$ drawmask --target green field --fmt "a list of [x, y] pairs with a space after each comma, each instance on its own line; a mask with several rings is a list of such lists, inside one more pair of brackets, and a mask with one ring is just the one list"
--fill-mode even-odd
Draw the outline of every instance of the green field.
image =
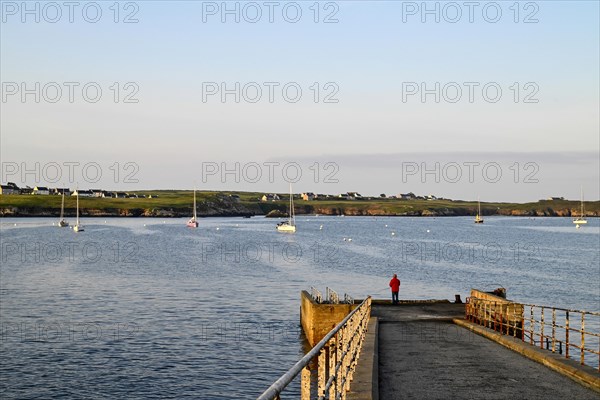
[[[407, 200], [376, 198], [369, 200], [344, 200], [336, 198], [329, 198], [321, 200], [305, 201], [299, 199], [295, 199], [295, 209], [297, 214], [366, 215], [473, 215], [477, 207], [477, 202], [444, 200]], [[188, 214], [192, 211], [193, 191], [149, 190], [134, 192], [139, 195], [153, 196], [153, 198], [80, 198], [80, 208], [83, 213], [102, 212], [124, 215], [124, 211], [134, 210], [136, 216], [147, 210], [169, 210], [179, 215]], [[225, 192], [197, 191], [198, 214], [203, 215], [230, 215], [265, 214], [274, 209], [286, 212], [287, 208], [287, 196], [282, 194], [281, 200], [274, 202], [260, 202], [263, 193], [253, 192]], [[530, 203], [481, 203], [483, 215], [551, 215], [568, 216], [578, 213], [580, 205], [579, 201], [557, 200], [547, 200]], [[61, 204], [61, 196], [51, 195], [0, 195], [0, 211], [3, 216], [15, 215], [14, 210], [20, 210], [17, 214], [21, 216], [49, 214], [58, 214]], [[586, 216], [600, 216], [600, 201], [585, 202]], [[75, 208], [76, 198], [68, 195], [65, 199], [65, 208], [71, 213]], [[231, 194], [239, 195], [239, 200], [232, 199]]]
[[[157, 190], [155, 191], [136, 191], [135, 193], [139, 195], [152, 195], [154, 198], [98, 198], [80, 197], [80, 208], [107, 209], [158, 208], [172, 208], [176, 209], [187, 208], [191, 209], [193, 204], [193, 191]], [[52, 208], [56, 208], [60, 209], [62, 196], [52, 195], [0, 195], [0, 206], [4, 208], [9, 207], [23, 207], [30, 208], [35, 207]], [[196, 194], [198, 206], [205, 202], [216, 201], [218, 192], [202, 192], [198, 191]], [[253, 198], [256, 199], [263, 194], [255, 193], [236, 193], [240, 195], [240, 201], [249, 201]], [[65, 196], [65, 208], [76, 208], [76, 200], [75, 196]], [[219, 192], [225, 195], [234, 192]]]

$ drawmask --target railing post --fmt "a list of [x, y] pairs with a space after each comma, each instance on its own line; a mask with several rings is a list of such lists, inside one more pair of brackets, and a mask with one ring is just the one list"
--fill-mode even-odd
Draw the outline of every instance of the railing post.
[[344, 400], [346, 391], [349, 390], [351, 380], [353, 360], [355, 356], [355, 351], [360, 339], [360, 335], [356, 334], [361, 326], [361, 314], [357, 314], [356, 318], [353, 322], [353, 327], [349, 333], [347, 340], [347, 352], [343, 364], [344, 380], [341, 382], [342, 398]]
[[[351, 317], [347, 325], [340, 330], [336, 336], [335, 347], [335, 358], [333, 358], [331, 364], [329, 364], [329, 367], [335, 376], [333, 383], [329, 389], [329, 399], [336, 399], [340, 393], [340, 384], [343, 378], [340, 373], [341, 371], [341, 366], [344, 365], [344, 347], [346, 347], [346, 333], [350, 327], [348, 326], [353, 322]], [[340, 365], [340, 369], [336, 371], [338, 364]]]
[[503, 324], [505, 320], [506, 322], [506, 335], [509, 335], [510, 333], [510, 325], [509, 312], [510, 304], [506, 304], [506, 306], [505, 311], [506, 309], [505, 317], [503, 320]]
[[486, 327], [489, 327], [487, 315], [488, 315], [487, 310], [487, 302], [484, 302], [483, 304], [484, 308], [483, 313], [483, 320], [484, 324], [482, 324]]
[[302, 369], [301, 376], [301, 400], [310, 400], [311, 398], [311, 372], [308, 366], [308, 365]]
[[326, 373], [327, 358], [326, 357], [327, 346], [325, 346], [319, 351], [318, 362], [318, 371], [317, 382], [318, 380], [317, 389], [317, 395], [319, 398], [323, 398], [325, 393]]
[[485, 312], [485, 302], [481, 301], [479, 301], [478, 312], [478, 320], [479, 325], [485, 326], [486, 325]]
[[335, 371], [336, 363], [336, 355], [337, 353], [336, 348], [338, 344], [339, 338], [339, 331], [330, 341], [335, 343], [330, 343], [329, 348], [329, 355], [328, 380], [333, 376], [334, 381], [331, 385], [329, 391], [329, 399], [334, 399], [337, 397], [335, 392], [338, 378]]
[[540, 346], [543, 350], [544, 340], [544, 308], [542, 305], [541, 310], [540, 331]]
[[533, 346], [534, 344], [534, 319], [533, 306], [530, 306], [530, 342]]
[[498, 319], [498, 303], [494, 302], [494, 332], [496, 332], [498, 331], [497, 327]]
[[552, 309], [552, 352], [555, 353], [556, 349], [556, 311], [554, 307]]
[[565, 357], [568, 358], [569, 358], [569, 312], [567, 309], [565, 319]]
[[513, 303], [513, 312], [512, 316], [514, 321], [513, 333], [513, 337], [516, 338], [517, 328], [516, 308], [516, 304]]
[[584, 334], [585, 328], [585, 321], [584, 319], [585, 313], [582, 312], [581, 315], [581, 358], [580, 362], [582, 366], [584, 363], [584, 354], [585, 332]]

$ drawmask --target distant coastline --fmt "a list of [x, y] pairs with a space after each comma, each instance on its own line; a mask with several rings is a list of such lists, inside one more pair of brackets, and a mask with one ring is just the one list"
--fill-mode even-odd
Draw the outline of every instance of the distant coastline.
[[[297, 215], [320, 215], [424, 217], [469, 216], [475, 215], [478, 202], [443, 199], [415, 199], [377, 198], [344, 199], [331, 196], [323, 199], [303, 200], [299, 197], [295, 202], [295, 211]], [[189, 217], [192, 212], [192, 191], [156, 191], [139, 191], [141, 198], [80, 198], [80, 212], [82, 217], [143, 217], [172, 218]], [[277, 200], [261, 200], [263, 193], [241, 192], [198, 192], [198, 216], [205, 217], [265, 216], [275, 210], [274, 215], [281, 215], [286, 212], [287, 199], [286, 195], [279, 195]], [[497, 203], [493, 202], [481, 203], [483, 216], [492, 215], [535, 217], [568, 217], [579, 216], [580, 202], [576, 200], [555, 199], [526, 203]], [[0, 195], [0, 217], [58, 217], [60, 211], [61, 195]], [[589, 217], [600, 217], [600, 201], [585, 202], [585, 214]], [[75, 199], [70, 195], [66, 198], [65, 213], [67, 217], [75, 216]]]

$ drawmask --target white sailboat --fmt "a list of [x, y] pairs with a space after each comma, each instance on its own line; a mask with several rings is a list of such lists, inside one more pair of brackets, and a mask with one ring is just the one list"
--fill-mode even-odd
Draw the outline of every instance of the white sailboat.
[[196, 190], [194, 187], [193, 202], [193, 216], [188, 221], [186, 225], [187, 227], [196, 228], [198, 227], [197, 217], [196, 202]]
[[82, 225], [80, 224], [79, 215], [79, 191], [80, 190], [76, 189], [76, 223], [73, 229], [76, 232], [80, 232], [84, 231], [84, 229]]
[[581, 189], [581, 207], [580, 216], [574, 219], [572, 223], [576, 224], [576, 228], [578, 228], [583, 224], [587, 224], [587, 220], [585, 218], [584, 204], [583, 189]]
[[481, 216], [481, 210], [479, 198], [478, 199], [478, 211], [474, 220], [474, 223], [479, 224], [483, 223], [484, 221], [482, 217]]
[[281, 232], [285, 232], [292, 233], [296, 231], [295, 218], [293, 199], [292, 188], [290, 182], [290, 198], [289, 205], [288, 220], [279, 223], [276, 227], [277, 231]]
[[62, 197], [62, 201], [61, 208], [60, 217], [58, 225], [60, 227], [68, 227], [69, 225], [69, 224], [64, 218], [64, 205], [65, 199], [64, 192], [63, 190]]

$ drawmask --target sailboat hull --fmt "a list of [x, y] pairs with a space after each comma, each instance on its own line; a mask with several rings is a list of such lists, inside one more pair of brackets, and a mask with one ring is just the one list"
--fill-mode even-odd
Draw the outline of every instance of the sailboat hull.
[[287, 223], [282, 223], [284, 224], [278, 225], [276, 226], [277, 231], [282, 232], [288, 232], [292, 233], [296, 231], [296, 227], [295, 225], [291, 225]]
[[76, 232], [82, 232], [84, 231], [83, 227], [79, 225], [75, 225], [73, 229]]
[[583, 224], [587, 224], [587, 220], [583, 219], [577, 219], [573, 220], [573, 223], [579, 225]]
[[289, 213], [289, 217], [287, 221], [280, 222], [276, 226], [276, 230], [279, 232], [289, 233], [293, 233], [296, 231], [295, 218], [294, 210], [293, 195], [291, 183], [290, 182]]
[[196, 221], [191, 221], [191, 220], [187, 222], [186, 226], [192, 228], [197, 228], [198, 226], [198, 222]]
[[68, 222], [64, 220], [60, 220], [58, 224], [59, 227], [68, 227], [69, 225], [69, 223]]

